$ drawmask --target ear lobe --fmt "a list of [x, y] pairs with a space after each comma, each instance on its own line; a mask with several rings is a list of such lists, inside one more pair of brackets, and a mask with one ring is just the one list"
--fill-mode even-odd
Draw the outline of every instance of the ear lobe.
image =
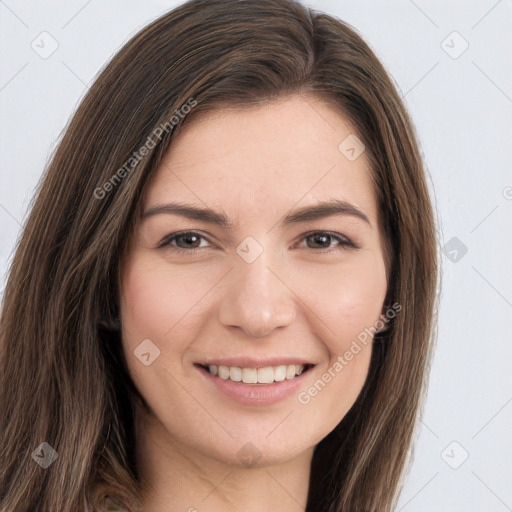
[[385, 323], [383, 328], [378, 330], [377, 333], [378, 334], [384, 333], [388, 331], [389, 331], [389, 322]]
[[377, 333], [382, 333], [387, 332], [390, 328], [390, 319], [387, 317], [386, 312], [391, 308], [391, 304], [384, 304], [380, 315], [381, 323], [383, 323], [384, 324], [382, 328], [377, 331]]

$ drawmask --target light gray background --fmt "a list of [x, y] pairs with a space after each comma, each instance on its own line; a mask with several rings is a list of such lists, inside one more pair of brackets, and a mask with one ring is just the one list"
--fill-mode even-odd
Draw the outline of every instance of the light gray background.
[[[410, 473], [397, 510], [408, 512], [433, 511], [512, 511], [512, 338], [510, 332], [512, 316], [512, 168], [512, 0], [436, 1], [417, 0], [369, 1], [311, 0], [308, 5], [340, 17], [355, 27], [379, 56], [396, 81], [414, 119], [430, 175], [439, 218], [440, 250], [448, 244], [442, 256], [443, 280], [437, 349], [431, 376], [429, 394]], [[31, 1], [0, 0], [0, 43], [2, 63], [0, 73], [1, 144], [0, 191], [0, 294], [5, 287], [5, 274], [36, 185], [66, 123], [95, 76], [115, 51], [142, 27], [180, 2], [172, 1], [71, 0]], [[59, 43], [55, 53], [44, 59], [31, 48], [32, 43], [41, 52], [50, 50], [52, 41], [41, 32], [46, 31]]]

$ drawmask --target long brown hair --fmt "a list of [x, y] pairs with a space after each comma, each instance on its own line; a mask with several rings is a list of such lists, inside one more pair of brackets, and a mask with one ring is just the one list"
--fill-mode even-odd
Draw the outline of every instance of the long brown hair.
[[[434, 338], [438, 260], [434, 218], [414, 127], [392, 81], [370, 48], [349, 24], [289, 0], [192, 0], [158, 18], [131, 39], [99, 75], [75, 113], [45, 173], [13, 259], [3, 301], [0, 329], [1, 432], [0, 506], [4, 512], [93, 511], [104, 495], [114, 496], [131, 512], [139, 509], [140, 482], [135, 457], [135, 403], [143, 400], [130, 378], [121, 345], [118, 314], [118, 272], [144, 191], [174, 136], [193, 115], [224, 108], [242, 108], [295, 94], [309, 94], [323, 99], [346, 116], [365, 145], [380, 214], [390, 252], [387, 302], [403, 306], [386, 331], [375, 336], [368, 378], [356, 402], [335, 430], [319, 443], [313, 457], [307, 511], [386, 512], [395, 507], [425, 392]], [[34, 461], [53, 455], [58, 457], [45, 469]]]

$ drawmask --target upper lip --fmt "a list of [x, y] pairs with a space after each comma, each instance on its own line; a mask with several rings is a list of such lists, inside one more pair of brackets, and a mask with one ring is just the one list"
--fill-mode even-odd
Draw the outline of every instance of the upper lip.
[[222, 358], [199, 362], [197, 363], [207, 367], [211, 365], [246, 368], [260, 368], [272, 366], [289, 365], [295, 364], [298, 365], [314, 365], [311, 361], [306, 359], [292, 356], [288, 356], [286, 357], [276, 357], [261, 359], [246, 357], [242, 357]]

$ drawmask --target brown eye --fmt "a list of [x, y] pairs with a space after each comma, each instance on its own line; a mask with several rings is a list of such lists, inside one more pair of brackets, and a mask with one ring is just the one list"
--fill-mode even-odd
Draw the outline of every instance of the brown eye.
[[304, 239], [307, 240], [307, 247], [313, 249], [330, 249], [334, 241], [336, 243], [334, 247], [338, 246], [338, 248], [357, 248], [349, 239], [341, 235], [325, 232], [317, 232], [306, 235]]
[[170, 248], [177, 252], [194, 252], [194, 250], [203, 248], [205, 245], [201, 246], [201, 240], [208, 240], [201, 234], [194, 232], [182, 232], [180, 233], [176, 233], [168, 236], [162, 240], [158, 247], [161, 248]]
[[[200, 244], [200, 241], [201, 237], [196, 235], [197, 234], [183, 234], [185, 235], [180, 235], [175, 237], [177, 246], [180, 247], [187, 249], [190, 248], [198, 248]], [[183, 241], [183, 247], [181, 244], [180, 246], [180, 241]]]
[[315, 234], [307, 237], [307, 240], [311, 240], [313, 243], [308, 245], [311, 248], [319, 248], [323, 249], [325, 248], [329, 248], [329, 247], [331, 243], [331, 236], [326, 234]]

